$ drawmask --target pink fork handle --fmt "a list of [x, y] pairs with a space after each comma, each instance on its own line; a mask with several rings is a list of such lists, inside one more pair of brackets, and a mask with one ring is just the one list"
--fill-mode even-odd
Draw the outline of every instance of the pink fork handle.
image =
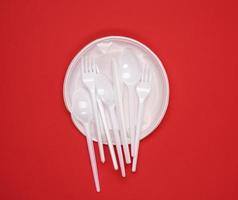
[[120, 138], [119, 131], [119, 130], [116, 117], [114, 108], [116, 107], [113, 106], [111, 107], [110, 108], [110, 113], [112, 122], [113, 130], [115, 138], [117, 151], [118, 156], [119, 160], [119, 163], [121, 171], [121, 175], [124, 177], [126, 176], [124, 162], [122, 151]]
[[94, 148], [93, 143], [90, 132], [89, 124], [86, 124], [85, 126], [86, 132], [86, 136], [88, 148], [90, 160], [93, 174], [94, 180], [95, 185], [97, 193], [98, 192], [100, 192], [100, 186], [98, 172], [97, 165], [96, 161]]
[[115, 170], [118, 170], [118, 166], [115, 153], [114, 150], [114, 149], [111, 138], [111, 134], [110, 134], [107, 122], [105, 115], [105, 113], [103, 105], [101, 100], [99, 99], [97, 99], [98, 106], [102, 120], [102, 121], [106, 135], [108, 144], [111, 157], [113, 165]]
[[135, 88], [134, 86], [130, 86], [128, 87], [129, 97], [129, 131], [131, 139], [131, 153], [132, 157], [134, 157], [135, 151], [135, 146], [134, 148], [135, 142], [135, 111], [134, 107], [135, 101], [134, 102], [135, 97], [134, 99]]
[[90, 91], [92, 102], [93, 107], [94, 119], [96, 123], [96, 127], [97, 135], [99, 150], [101, 161], [103, 163], [105, 162], [105, 158], [104, 151], [103, 147], [102, 138], [101, 130], [98, 116], [97, 105], [96, 101], [95, 90], [92, 90]]
[[133, 158], [132, 167], [132, 172], [135, 172], [136, 171], [138, 156], [139, 150], [140, 138], [142, 122], [143, 116], [144, 106], [143, 102], [141, 102], [139, 103], [138, 116], [136, 129], [135, 142], [135, 148], [134, 146], [135, 150], [134, 153], [135, 153]]

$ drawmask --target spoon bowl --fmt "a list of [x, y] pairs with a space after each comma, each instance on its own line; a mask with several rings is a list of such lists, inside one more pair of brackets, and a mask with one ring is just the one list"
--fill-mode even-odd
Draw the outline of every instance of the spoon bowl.
[[112, 85], [108, 79], [102, 74], [98, 74], [97, 79], [97, 87], [96, 85], [97, 91], [97, 95], [102, 99], [103, 103], [109, 106], [113, 106], [115, 104], [114, 101], [114, 94], [113, 90]]
[[93, 117], [92, 108], [90, 102], [90, 98], [86, 90], [82, 88], [80, 88], [73, 94], [72, 101], [72, 106], [71, 111], [73, 116], [79, 121], [83, 124], [85, 123], [89, 123], [92, 119]]
[[126, 85], [135, 85], [139, 80], [141, 75], [141, 71], [139, 67], [140, 65], [136, 56], [132, 52], [129, 48], [125, 48], [127, 49], [124, 49], [121, 55], [120, 60], [120, 65], [121, 77], [123, 81]]

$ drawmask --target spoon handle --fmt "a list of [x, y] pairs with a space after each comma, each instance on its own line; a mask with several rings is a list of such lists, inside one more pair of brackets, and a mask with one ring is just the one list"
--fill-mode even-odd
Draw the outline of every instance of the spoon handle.
[[112, 122], [113, 129], [115, 141], [116, 141], [117, 154], [118, 154], [119, 161], [121, 172], [122, 177], [125, 177], [126, 176], [124, 162], [122, 151], [120, 137], [119, 132], [119, 128], [117, 122], [117, 120], [115, 112], [115, 106], [111, 106], [109, 109], [110, 114]]
[[86, 134], [86, 136], [87, 142], [89, 154], [92, 169], [95, 185], [97, 193], [98, 192], [100, 192], [100, 186], [98, 172], [97, 165], [96, 161], [94, 148], [93, 143], [93, 139], [92, 141], [90, 130], [90, 126], [89, 123], [85, 124]]
[[134, 108], [135, 102], [134, 97], [135, 91], [135, 87], [133, 85], [129, 85], [131, 86], [128, 86], [129, 99], [129, 131], [131, 139], [131, 154], [133, 158], [135, 154], [135, 147], [134, 149], [135, 141], [135, 112]]

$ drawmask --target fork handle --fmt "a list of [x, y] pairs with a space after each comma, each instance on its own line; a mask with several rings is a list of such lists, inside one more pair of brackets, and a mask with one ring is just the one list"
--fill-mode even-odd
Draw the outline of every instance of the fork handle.
[[94, 148], [93, 143], [90, 132], [90, 126], [88, 122], [86, 125], [85, 123], [86, 135], [87, 143], [89, 155], [92, 169], [94, 181], [97, 193], [98, 192], [100, 192], [100, 186], [98, 172], [97, 165], [96, 161]]
[[105, 114], [105, 112], [101, 99], [97, 98], [98, 107], [100, 112], [100, 116], [101, 116], [104, 128], [106, 135], [109, 148], [109, 149], [111, 156], [112, 162], [115, 170], [118, 170], [118, 166], [115, 153], [114, 150], [114, 148], [112, 142], [111, 137], [108, 126]]
[[124, 113], [122, 101], [122, 95], [121, 80], [119, 80], [118, 69], [115, 60], [113, 60], [112, 63], [113, 76], [114, 84], [115, 95], [116, 105], [116, 110], [117, 110], [120, 127], [121, 138], [122, 142], [125, 159], [126, 163], [129, 164], [131, 163], [130, 153], [128, 143], [127, 134], [124, 116], [125, 116]]
[[98, 116], [97, 105], [95, 91], [95, 89], [93, 90], [94, 89], [90, 90], [91, 97], [93, 106], [94, 117], [96, 125], [96, 129], [97, 133], [98, 141], [99, 150], [101, 162], [104, 163], [105, 161], [104, 149], [103, 148], [102, 137], [100, 125]]
[[117, 122], [117, 120], [115, 112], [115, 106], [110, 106], [109, 110], [111, 118], [113, 129], [114, 136], [116, 143], [116, 147], [119, 160], [120, 170], [121, 168], [121, 173], [122, 177], [125, 177], [126, 176], [124, 162], [122, 151], [120, 137], [119, 132], [119, 128]]
[[131, 153], [132, 157], [134, 157], [135, 149], [134, 150], [135, 138], [135, 113], [134, 106], [135, 102], [134, 99], [135, 89], [134, 85], [130, 85], [129, 87], [128, 85], [129, 101], [129, 131], [131, 139]]
[[142, 122], [144, 110], [144, 102], [142, 101], [140, 101], [138, 107], [139, 107], [138, 110], [138, 114], [136, 130], [135, 141], [135, 147], [134, 152], [135, 154], [133, 158], [132, 167], [132, 172], [135, 172], [136, 170], [137, 163], [139, 150], [140, 139], [141, 131]]

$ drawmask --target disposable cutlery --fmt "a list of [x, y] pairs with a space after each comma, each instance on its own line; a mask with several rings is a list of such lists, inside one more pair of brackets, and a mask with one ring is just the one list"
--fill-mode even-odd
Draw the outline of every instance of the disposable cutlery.
[[120, 131], [122, 140], [123, 147], [126, 163], [129, 164], [131, 163], [130, 153], [129, 151], [127, 134], [126, 129], [125, 121], [125, 117], [123, 109], [122, 97], [122, 93], [121, 89], [122, 85], [120, 78], [119, 80], [118, 66], [116, 63], [116, 62], [113, 58], [112, 63], [113, 81], [113, 86], [115, 97], [116, 108], [117, 110], [120, 127]]
[[74, 94], [72, 100], [72, 106], [71, 113], [76, 119], [82, 123], [85, 129], [85, 131], [87, 143], [92, 170], [96, 189], [97, 192], [100, 192], [100, 186], [98, 174], [97, 165], [96, 161], [95, 154], [92, 137], [91, 136], [90, 127], [93, 117], [92, 109], [91, 107], [90, 98], [87, 92], [87, 91], [82, 88], [79, 88]]
[[[110, 153], [112, 160], [114, 169], [117, 170], [118, 170], [118, 166], [115, 153], [114, 150], [114, 149], [111, 138], [111, 134], [110, 134], [106, 118], [105, 111], [103, 105], [103, 104], [100, 98], [97, 98], [98, 108], [99, 106], [99, 111], [101, 116], [102, 122], [106, 136], [109, 148]], [[100, 90], [98, 90], [99, 92], [100, 94]]]
[[143, 69], [143, 71], [140, 82], [137, 86], [136, 88], [136, 92], [139, 100], [137, 120], [136, 130], [135, 143], [135, 154], [133, 158], [132, 167], [132, 172], [135, 172], [136, 170], [137, 163], [138, 157], [139, 148], [141, 128], [143, 119], [144, 109], [144, 104], [146, 100], [150, 93], [151, 89], [151, 83], [152, 75], [148, 67], [149, 66], [144, 66]]
[[119, 130], [119, 126], [118, 126], [116, 114], [115, 109], [115, 105], [113, 89], [111, 84], [107, 77], [100, 73], [98, 67], [97, 69], [98, 73], [97, 80], [97, 93], [100, 98], [107, 109], [108, 109], [110, 116], [111, 119], [114, 136], [114, 137], [116, 144], [117, 151], [119, 162], [120, 167], [121, 171], [121, 175], [124, 177], [126, 176], [124, 162], [121, 145]]
[[[85, 162], [92, 165], [83, 173], [90, 173], [91, 179], [91, 187], [96, 193], [102, 189], [100, 164], [107, 161], [108, 164], [104, 163], [111, 169], [107, 172], [118, 176], [118, 178], [128, 177], [127, 167], [133, 174], [139, 170], [140, 157], [143, 152], [141, 140], [153, 134], [155, 129], [159, 126], [167, 110], [169, 99], [169, 84], [167, 75], [163, 64], [158, 56], [148, 47], [144, 44], [131, 38], [119, 36], [110, 36], [97, 39], [91, 42], [78, 51], [69, 64], [65, 75], [63, 87], [63, 99], [66, 107], [71, 116], [71, 120], [79, 132], [86, 139], [84, 143], [88, 145], [88, 158]], [[120, 194], [120, 187], [118, 191]]]
[[102, 140], [102, 138], [99, 120], [97, 108], [96, 95], [96, 90], [95, 85], [97, 73], [96, 71], [96, 67], [95, 62], [86, 57], [81, 59], [81, 67], [82, 81], [88, 90], [91, 96], [91, 99], [93, 107], [94, 120], [95, 120], [98, 140], [99, 150], [101, 161], [102, 162], [104, 163], [105, 162], [105, 158]]
[[131, 51], [131, 50], [127, 48], [123, 50], [123, 51], [120, 58], [120, 67], [121, 77], [128, 89], [129, 101], [129, 132], [131, 139], [131, 155], [134, 156], [134, 151], [135, 133], [135, 107], [134, 109], [135, 101], [135, 88], [137, 84], [139, 81], [141, 72], [137, 58]]

